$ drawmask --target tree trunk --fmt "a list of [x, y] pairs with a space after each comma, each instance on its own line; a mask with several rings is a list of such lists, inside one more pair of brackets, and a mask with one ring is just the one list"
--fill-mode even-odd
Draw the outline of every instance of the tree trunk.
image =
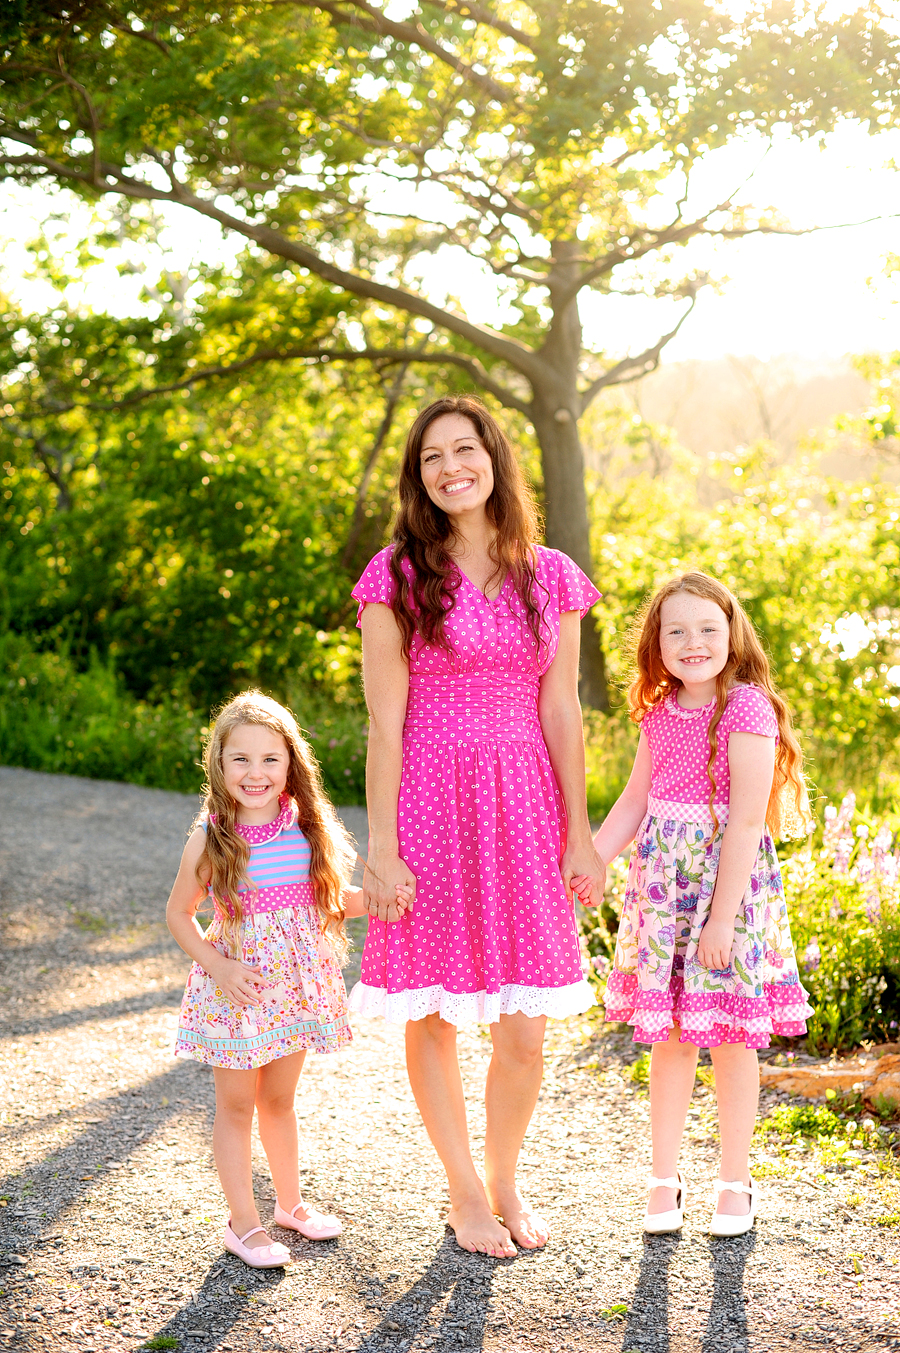
[[[553, 316], [540, 354], [543, 362], [541, 376], [531, 381], [533, 394], [532, 416], [542, 455], [545, 497], [546, 539], [549, 546], [565, 553], [593, 580], [588, 509], [584, 478], [584, 458], [577, 425], [583, 406], [578, 384], [583, 338], [577, 300], [579, 275], [582, 267], [581, 247], [576, 238], [558, 238], [553, 242], [549, 286]], [[590, 614], [582, 622], [580, 677], [580, 693], [583, 704], [605, 711], [610, 709], [602, 641]]]
[[[570, 556], [587, 575], [593, 579], [587, 499], [584, 480], [584, 458], [575, 418], [563, 399], [557, 400], [550, 389], [535, 392], [533, 420], [542, 455], [545, 497], [546, 544]], [[603, 644], [590, 613], [582, 622], [580, 693], [584, 705], [605, 711], [610, 709]]]

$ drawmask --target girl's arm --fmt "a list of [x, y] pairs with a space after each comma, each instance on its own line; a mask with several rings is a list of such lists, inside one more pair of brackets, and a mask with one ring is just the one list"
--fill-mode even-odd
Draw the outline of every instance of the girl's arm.
[[708, 969], [720, 971], [730, 966], [735, 920], [746, 890], [765, 826], [766, 811], [773, 780], [775, 760], [775, 739], [748, 732], [731, 732], [728, 741], [728, 761], [731, 787], [730, 792], [729, 818], [724, 830], [716, 882], [709, 916], [703, 928], [698, 949], [698, 961]]
[[576, 878], [579, 883], [579, 898], [587, 905], [600, 905], [605, 885], [605, 868], [593, 846], [587, 809], [583, 722], [578, 695], [578, 669], [580, 642], [580, 617], [578, 611], [568, 611], [561, 614], [559, 647], [551, 665], [541, 679], [538, 704], [539, 719], [553, 769], [563, 797], [567, 819], [566, 842], [560, 866], [567, 895], [571, 902], [573, 895], [572, 883]]
[[166, 918], [169, 929], [179, 946], [206, 972], [215, 980], [227, 999], [237, 1004], [255, 1006], [260, 1004], [259, 990], [268, 985], [254, 969], [221, 953], [206, 939], [196, 919], [196, 909], [207, 893], [198, 882], [195, 870], [205, 848], [205, 832], [197, 827], [186, 844], [177, 876], [167, 903]]
[[410, 911], [417, 881], [400, 856], [397, 819], [402, 760], [402, 738], [409, 688], [409, 666], [402, 653], [401, 633], [390, 607], [381, 603], [367, 604], [361, 618], [364, 687], [370, 722], [366, 771], [366, 788], [369, 828], [369, 851], [363, 888], [366, 911], [382, 920], [397, 921], [402, 913], [398, 905], [398, 889], [407, 890]]
[[640, 738], [634, 764], [626, 787], [610, 811], [594, 838], [594, 844], [603, 861], [609, 862], [632, 842], [640, 824], [646, 814], [651, 780], [651, 754], [646, 735], [642, 732]]

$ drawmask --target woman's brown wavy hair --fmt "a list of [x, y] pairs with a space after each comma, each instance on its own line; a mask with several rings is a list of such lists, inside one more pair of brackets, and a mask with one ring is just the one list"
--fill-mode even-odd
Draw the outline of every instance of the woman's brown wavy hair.
[[[472, 396], [444, 396], [419, 412], [407, 436], [399, 482], [399, 509], [394, 530], [390, 569], [396, 586], [391, 606], [401, 631], [404, 656], [408, 659], [416, 632], [429, 645], [448, 647], [444, 626], [447, 612], [453, 607], [459, 576], [448, 549], [455, 535], [451, 517], [433, 503], [423, 485], [420, 458], [426, 431], [437, 418], [455, 413], [469, 420], [491, 458], [495, 485], [486, 505], [487, 518], [495, 530], [489, 553], [495, 566], [491, 581], [511, 574], [538, 648], [541, 642], [541, 612], [534, 600], [536, 555], [535, 545], [539, 530], [538, 511], [509, 439], [482, 403]], [[412, 566], [412, 581], [402, 567], [407, 559]]]
[[348, 884], [356, 856], [354, 848], [325, 793], [317, 761], [290, 711], [257, 690], [249, 690], [235, 697], [219, 711], [204, 749], [203, 763], [207, 778], [203, 806], [195, 824], [206, 826], [206, 845], [195, 870], [198, 881], [205, 889], [211, 885], [215, 905], [223, 919], [223, 936], [231, 956], [240, 958], [243, 911], [239, 889], [252, 889], [246, 873], [251, 853], [248, 842], [235, 830], [236, 803], [226, 789], [223, 765], [223, 750], [233, 730], [244, 725], [263, 726], [283, 739], [289, 756], [285, 792], [297, 808], [297, 824], [311, 848], [310, 872], [321, 928], [342, 958], [347, 948], [341, 892]]
[[689, 572], [666, 583], [643, 607], [635, 623], [633, 646], [636, 674], [629, 688], [628, 697], [632, 721], [640, 724], [648, 712], [660, 704], [683, 684], [668, 672], [662, 662], [660, 640], [662, 603], [682, 591], [714, 602], [725, 614], [729, 623], [729, 654], [725, 666], [716, 679], [716, 709], [709, 727], [709, 756], [706, 771], [711, 784], [709, 804], [716, 827], [718, 823], [714, 805], [716, 790], [713, 769], [717, 748], [717, 730], [726, 707], [729, 691], [737, 684], [753, 684], [765, 692], [775, 711], [779, 733], [773, 781], [765, 819], [774, 837], [807, 833], [811, 826], [807, 787], [802, 768], [802, 753], [793, 727], [789, 707], [773, 685], [769, 661], [749, 617], [734, 594], [720, 582], [700, 572]]

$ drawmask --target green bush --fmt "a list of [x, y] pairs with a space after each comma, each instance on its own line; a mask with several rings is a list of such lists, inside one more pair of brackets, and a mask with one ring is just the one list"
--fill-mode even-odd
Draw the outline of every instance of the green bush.
[[8, 633], [0, 637], [0, 668], [4, 673], [0, 690], [0, 761], [41, 771], [66, 773], [190, 792], [198, 790], [202, 779], [199, 763], [204, 719], [173, 697], [151, 705], [128, 694], [113, 668], [94, 657], [85, 670], [79, 671], [63, 652], [54, 651], [37, 652], [20, 636]]
[[[0, 762], [36, 770], [114, 780], [191, 793], [199, 792], [203, 779], [200, 758], [209, 716], [174, 696], [154, 702], [140, 701], [128, 692], [111, 662], [104, 663], [95, 655], [83, 671], [61, 651], [37, 651], [22, 636], [8, 633], [0, 635]], [[365, 711], [355, 704], [336, 705], [298, 691], [290, 701], [320, 761], [327, 790], [337, 804], [363, 803], [366, 726]]]
[[846, 795], [840, 807], [826, 806], [824, 822], [812, 843], [794, 852], [783, 863], [784, 881], [801, 978], [810, 993], [815, 1012], [808, 1022], [808, 1046], [815, 1052], [857, 1045], [866, 1039], [895, 1040], [900, 1019], [900, 852], [894, 828], [886, 821], [858, 812], [853, 793]]

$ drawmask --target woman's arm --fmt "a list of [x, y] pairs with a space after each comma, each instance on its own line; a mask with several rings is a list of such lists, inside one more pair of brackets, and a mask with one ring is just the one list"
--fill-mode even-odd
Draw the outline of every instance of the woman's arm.
[[572, 901], [572, 880], [578, 878], [585, 883], [579, 894], [585, 905], [600, 905], [605, 883], [605, 868], [593, 845], [587, 810], [583, 723], [578, 695], [578, 667], [580, 643], [580, 617], [577, 611], [569, 611], [561, 614], [559, 647], [552, 663], [541, 680], [538, 704], [539, 718], [553, 769], [563, 797], [567, 821], [566, 843], [561, 862], [561, 871], [568, 898]]
[[259, 990], [268, 985], [254, 969], [221, 953], [206, 939], [196, 919], [196, 910], [205, 895], [205, 890], [197, 881], [196, 868], [205, 848], [205, 832], [197, 827], [186, 844], [177, 876], [167, 903], [166, 918], [169, 929], [179, 945], [195, 962], [217, 982], [227, 999], [237, 1004], [255, 1006], [260, 1004]]
[[402, 738], [409, 688], [409, 666], [403, 655], [400, 629], [389, 606], [373, 602], [365, 607], [361, 620], [364, 688], [370, 719], [366, 772], [366, 788], [369, 828], [369, 851], [363, 889], [366, 911], [386, 921], [397, 921], [401, 914], [398, 889], [408, 890], [410, 910], [415, 890], [415, 877], [400, 857], [397, 820], [402, 761]]
[[594, 845], [604, 862], [609, 862], [632, 842], [640, 824], [646, 814], [651, 780], [651, 755], [646, 736], [642, 731], [634, 764], [626, 787], [610, 811], [594, 838]]
[[720, 971], [730, 966], [735, 920], [746, 890], [765, 826], [765, 817], [774, 774], [776, 739], [746, 732], [731, 732], [728, 741], [728, 761], [730, 777], [729, 818], [724, 830], [715, 887], [709, 916], [703, 928], [698, 949], [698, 961], [709, 969]]

